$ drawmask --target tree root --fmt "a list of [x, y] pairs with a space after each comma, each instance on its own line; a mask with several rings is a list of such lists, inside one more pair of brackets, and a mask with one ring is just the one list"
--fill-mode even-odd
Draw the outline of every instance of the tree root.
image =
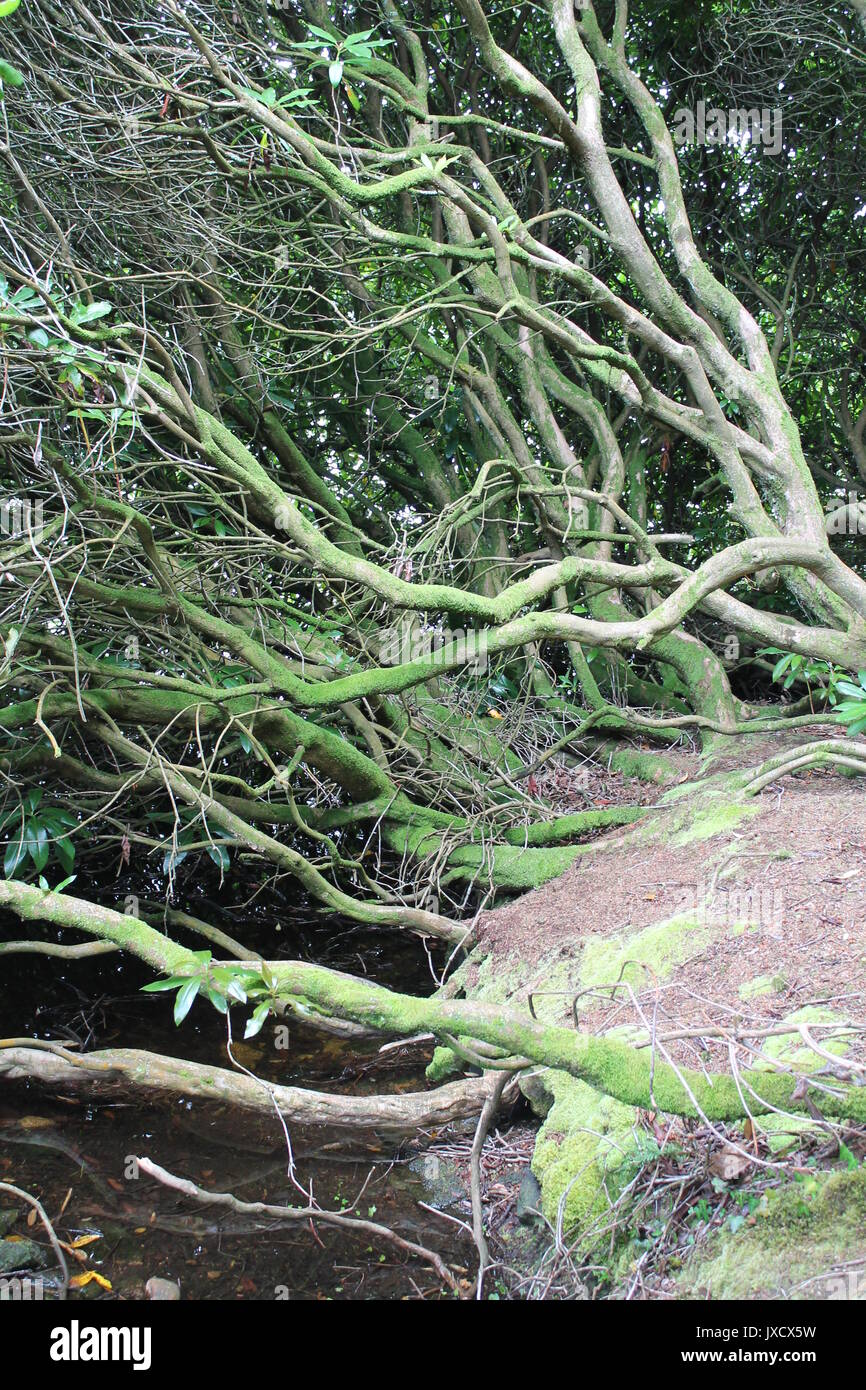
[[[354, 1021], [384, 1032], [407, 1036], [428, 1031], [443, 1039], [451, 1035], [474, 1046], [479, 1041], [503, 1050], [506, 1055], [565, 1071], [624, 1104], [713, 1121], [734, 1120], [774, 1111], [813, 1114], [812, 1088], [824, 1095], [831, 1114], [839, 1118], [866, 1123], [866, 1087], [827, 1084], [791, 1068], [775, 1071], [750, 1068], [735, 1075], [679, 1068], [657, 1057], [655, 1048], [641, 1050], [611, 1037], [583, 1034], [561, 1026], [541, 1023], [526, 1013], [467, 1000], [416, 997], [394, 992], [357, 977], [305, 962], [279, 960], [266, 963], [278, 997], [298, 998], [324, 1014]], [[104, 940], [112, 940], [164, 973], [193, 978], [207, 970], [197, 956], [138, 920], [75, 898], [8, 880], [0, 882], [0, 906], [9, 906], [22, 917], [75, 927]], [[181, 1074], [193, 1075], [192, 1063], [175, 1063]]]
[[267, 1118], [279, 1113], [287, 1123], [305, 1127], [322, 1127], [350, 1134], [372, 1133], [395, 1140], [417, 1136], [419, 1130], [441, 1128], [456, 1121], [479, 1116], [496, 1083], [487, 1076], [456, 1081], [427, 1092], [350, 1096], [277, 1085], [223, 1068], [181, 1060], [137, 1049], [107, 1049], [72, 1057], [61, 1048], [56, 1052], [20, 1040], [22, 1045], [0, 1048], [0, 1075], [9, 1080], [30, 1080], [68, 1092], [86, 1089], [88, 1096], [97, 1099], [133, 1094], [137, 1099], [176, 1096], [219, 1102]]
[[746, 796], [754, 796], [767, 785], [788, 774], [814, 766], [827, 764], [845, 767], [859, 774], [866, 774], [866, 742], [842, 739], [826, 739], [788, 749], [776, 755], [757, 768], [744, 790]]

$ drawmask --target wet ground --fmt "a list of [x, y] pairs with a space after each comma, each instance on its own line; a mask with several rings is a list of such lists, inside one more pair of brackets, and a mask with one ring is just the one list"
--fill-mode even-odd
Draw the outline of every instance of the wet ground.
[[[295, 1205], [304, 1200], [288, 1178], [285, 1140], [280, 1126], [186, 1099], [146, 1108], [134, 1103], [89, 1106], [78, 1099], [51, 1096], [30, 1085], [5, 1083], [0, 1090], [0, 1177], [39, 1197], [62, 1240], [80, 1252], [70, 1256], [70, 1274], [97, 1274], [76, 1291], [75, 1297], [141, 1299], [150, 1276], [179, 1281], [184, 1299], [345, 1299], [451, 1297], [427, 1263], [320, 1223], [288, 1227], [195, 1205], [144, 1177], [130, 1177], [130, 1156], [146, 1155], [171, 1172], [210, 1190], [230, 1191], [243, 1200]], [[76, 961], [17, 954], [4, 958], [0, 975], [0, 1036], [76, 1040], [86, 1047], [133, 1046], [226, 1067], [225, 1020], [200, 1000], [179, 1029], [172, 1023], [171, 996], [139, 992], [153, 972], [121, 955]], [[347, 1152], [347, 1141], [320, 1133], [292, 1135], [296, 1179], [323, 1207], [372, 1219], [441, 1254], [452, 1270], [473, 1267], [473, 1247], [460, 1226], [430, 1211], [429, 1177], [410, 1144], [397, 1154], [372, 1139]], [[416, 993], [435, 987], [429, 961], [417, 938], [365, 929], [296, 906], [272, 905], [248, 916], [229, 904], [204, 901], [189, 907], [255, 949], [263, 935], [271, 942], [277, 913], [281, 946], [266, 953], [319, 960]], [[380, 1059], [377, 1044], [346, 1042], [291, 1023], [286, 1046], [278, 1046], [269, 1023], [257, 1039], [232, 1047], [241, 1064], [268, 1080], [345, 1093], [423, 1089], [427, 1052], [393, 1052]], [[45, 1232], [19, 1221], [13, 1231], [42, 1242]], [[20, 924], [0, 922], [0, 937], [21, 936]], [[0, 1191], [0, 1211], [15, 1204]]]

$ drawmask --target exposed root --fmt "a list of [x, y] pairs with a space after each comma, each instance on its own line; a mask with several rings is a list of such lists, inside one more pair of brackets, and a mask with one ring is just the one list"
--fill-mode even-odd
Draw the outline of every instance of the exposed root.
[[274, 1117], [274, 1106], [286, 1122], [302, 1126], [316, 1126], [352, 1133], [373, 1132], [396, 1140], [416, 1135], [419, 1129], [438, 1128], [478, 1115], [495, 1087], [487, 1076], [457, 1081], [429, 1091], [386, 1095], [347, 1096], [273, 1084], [222, 1068], [177, 1059], [135, 1049], [107, 1049], [75, 1058], [62, 1049], [48, 1051], [28, 1041], [25, 1045], [0, 1048], [0, 1075], [10, 1080], [28, 1079], [69, 1092], [85, 1088], [94, 1099], [119, 1095], [156, 1098], [175, 1095], [224, 1103], [266, 1117]]

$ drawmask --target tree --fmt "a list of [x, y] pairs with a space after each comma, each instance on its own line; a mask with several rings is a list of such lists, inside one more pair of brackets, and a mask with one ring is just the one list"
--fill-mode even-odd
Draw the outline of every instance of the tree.
[[[207, 854], [222, 875], [250, 855], [346, 916], [466, 943], [465, 906], [545, 881], [571, 862], [580, 833], [637, 812], [550, 814], [531, 786], [538, 766], [579, 744], [649, 776], [665, 776], [664, 746], [690, 726], [709, 742], [815, 715], [813, 689], [789, 706], [759, 700], [760, 648], [776, 650], [778, 672], [834, 695], [842, 675], [866, 668], [866, 585], [857, 565], [858, 504], [846, 484], [863, 480], [863, 379], [854, 365], [817, 387], [864, 332], [848, 292], [863, 286], [851, 162], [834, 154], [830, 167], [849, 212], [821, 212], [838, 273], [807, 201], [788, 219], [785, 199], [817, 175], [818, 155], [795, 140], [803, 111], [833, 152], [829, 51], [853, 121], [862, 44], [856, 13], [839, 4], [823, 17], [814, 56], [792, 83], [794, 129], [753, 120], [736, 45], [748, 35], [756, 90], [766, 96], [778, 54], [748, 4], [638, 7], [550, 0], [542, 7], [428, 3], [410, 17], [395, 4], [253, 3], [46, 2], [1, 20], [5, 118], [0, 324], [5, 348], [3, 462], [9, 492], [33, 508], [5, 537], [3, 763], [6, 780], [6, 902], [30, 920], [69, 924], [138, 954], [173, 980], [181, 1016], [197, 994], [256, 1001], [258, 1017], [301, 996], [325, 1015], [389, 1029], [422, 1026], [573, 1070], [626, 1099], [646, 1094], [646, 1067], [607, 1042], [588, 1049], [465, 1005], [402, 999], [310, 966], [218, 967], [145, 923], [25, 880], [147, 854], [171, 887], [183, 859]], [[720, 62], [714, 145], [677, 146], [704, 77], [679, 65], [708, 31]], [[755, 1082], [768, 1103], [803, 1104], [787, 1077]], [[814, 751], [865, 767], [863, 744]], [[669, 1109], [689, 1111], [688, 1087], [667, 1077]], [[655, 739], [661, 753], [636, 751], [634, 734]], [[729, 1085], [719, 1113], [741, 1112]], [[828, 535], [828, 504], [846, 523]]]

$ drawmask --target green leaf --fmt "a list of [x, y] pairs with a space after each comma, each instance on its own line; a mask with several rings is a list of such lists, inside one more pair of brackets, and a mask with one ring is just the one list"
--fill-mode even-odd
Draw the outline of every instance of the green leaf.
[[173, 975], [164, 980], [154, 982], [142, 987], [142, 992], [163, 992], [181, 987], [189, 982], [190, 976], [179, 976]]
[[36, 870], [39, 874], [45, 869], [49, 856], [49, 847], [47, 830], [44, 825], [31, 821], [29, 824], [32, 829], [32, 837], [29, 844], [29, 854]]
[[172, 867], [176, 868], [186, 859], [187, 855], [185, 851], [174, 852], [170, 849], [164, 854], [163, 863], [163, 873], [168, 873]]
[[54, 853], [67, 873], [70, 873], [74, 865], [75, 853], [75, 846], [69, 838], [62, 838], [54, 841], [53, 844]]
[[776, 664], [773, 671], [772, 676], [773, 681], [778, 681], [780, 677], [793, 661], [793, 654], [786, 654]]
[[98, 301], [86, 306], [76, 306], [70, 316], [73, 322], [79, 325], [86, 324], [103, 317], [110, 313], [113, 307], [109, 301]]
[[309, 87], [298, 88], [282, 97], [277, 101], [276, 106], [285, 106], [310, 107], [316, 105], [311, 96], [313, 89]]
[[19, 70], [4, 60], [0, 58], [0, 82], [13, 87], [21, 87], [24, 83], [25, 79]]
[[20, 0], [0, 0], [0, 18], [4, 18], [14, 12], [20, 4]]
[[260, 1032], [270, 1011], [270, 1003], [263, 1003], [258, 1005], [251, 1016], [247, 1021], [245, 1029], [244, 1038], [247, 1039], [254, 1037]]
[[4, 875], [7, 879], [12, 877], [19, 865], [26, 856], [28, 851], [23, 837], [9, 843], [6, 849], [4, 857]]
[[207, 987], [206, 992], [210, 1001], [213, 1005], [220, 1013], [225, 1014], [228, 1012], [228, 1003], [224, 996], [214, 989]]
[[223, 871], [228, 870], [230, 866], [230, 857], [228, 852], [225, 847], [219, 844], [212, 844], [207, 849], [207, 853], [214, 863]]
[[196, 977], [188, 980], [178, 992], [174, 1007], [173, 1015], [175, 1024], [179, 1026], [187, 1016], [200, 990], [202, 981]]

